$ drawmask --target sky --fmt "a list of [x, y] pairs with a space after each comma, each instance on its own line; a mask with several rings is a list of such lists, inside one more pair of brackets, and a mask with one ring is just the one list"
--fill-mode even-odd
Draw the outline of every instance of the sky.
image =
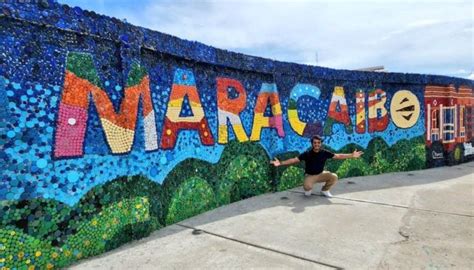
[[339, 69], [357, 69], [384, 65], [385, 71], [392, 72], [432, 74], [474, 79], [474, 2], [459, 0], [432, 1], [422, 0], [386, 0], [382, 1], [368, 0], [273, 0], [198, 0], [194, 1], [174, 0], [59, 0], [58, 2], [124, 20], [132, 24], [176, 36], [183, 39], [201, 42], [207, 45], [236, 52], [282, 61], [313, 65]]

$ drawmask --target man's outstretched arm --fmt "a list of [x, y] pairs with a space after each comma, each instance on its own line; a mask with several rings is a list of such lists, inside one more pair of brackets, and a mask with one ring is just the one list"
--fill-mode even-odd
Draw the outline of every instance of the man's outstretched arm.
[[284, 161], [279, 161], [276, 157], [275, 160], [270, 161], [270, 163], [274, 165], [276, 167], [283, 165], [290, 165], [295, 164], [300, 162], [301, 161], [297, 158], [299, 157], [295, 157]]
[[355, 158], [359, 158], [363, 153], [364, 152], [355, 150], [352, 154], [341, 154], [339, 153], [334, 155], [333, 159], [342, 159]]

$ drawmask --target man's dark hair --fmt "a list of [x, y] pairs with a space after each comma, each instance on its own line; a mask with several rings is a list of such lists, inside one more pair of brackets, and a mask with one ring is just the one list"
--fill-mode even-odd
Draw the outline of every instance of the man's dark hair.
[[311, 139], [311, 143], [313, 143], [314, 140], [318, 140], [322, 142], [322, 138], [318, 135], [314, 135]]

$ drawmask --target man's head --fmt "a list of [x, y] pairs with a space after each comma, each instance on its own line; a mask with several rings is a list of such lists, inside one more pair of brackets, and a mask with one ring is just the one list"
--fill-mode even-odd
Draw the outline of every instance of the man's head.
[[317, 152], [321, 149], [322, 143], [322, 138], [318, 135], [314, 135], [316, 136], [313, 136], [311, 140], [312, 146], [313, 151]]

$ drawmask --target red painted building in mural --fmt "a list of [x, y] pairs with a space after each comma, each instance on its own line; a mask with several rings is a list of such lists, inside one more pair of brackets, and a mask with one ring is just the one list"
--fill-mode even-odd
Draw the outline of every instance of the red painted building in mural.
[[[453, 85], [447, 86], [441, 86], [427, 85], [424, 92], [425, 100], [425, 106], [426, 144], [431, 150], [431, 158], [436, 159], [441, 159], [447, 156], [449, 164], [456, 164], [462, 161], [466, 156], [470, 156], [474, 154], [473, 144], [474, 120], [474, 101], [473, 90], [465, 86], [460, 86], [457, 91]], [[438, 146], [438, 151], [435, 150]]]

